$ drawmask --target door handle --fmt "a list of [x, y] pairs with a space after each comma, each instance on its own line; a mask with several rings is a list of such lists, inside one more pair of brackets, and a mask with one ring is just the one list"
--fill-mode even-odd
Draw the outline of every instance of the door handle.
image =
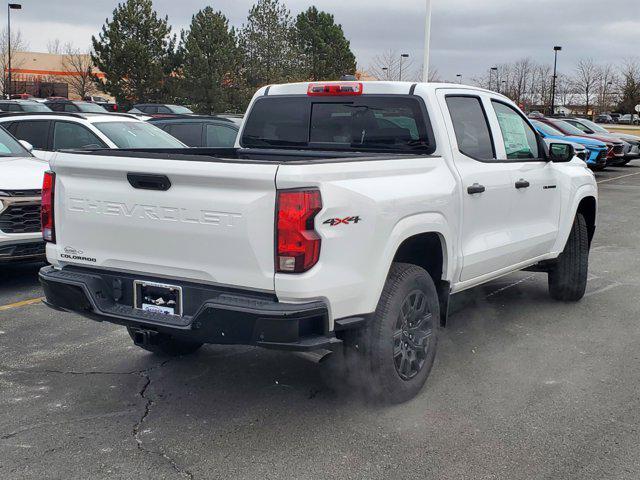
[[473, 195], [473, 194], [477, 194], [485, 192], [486, 189], [484, 185], [481, 185], [477, 183], [472, 184], [474, 185], [468, 187], [467, 190], [468, 194]]
[[128, 173], [127, 178], [132, 187], [137, 189], [150, 190], [166, 191], [171, 187], [171, 183], [169, 179], [166, 175], [139, 173]]
[[521, 179], [515, 183], [515, 188], [517, 189], [521, 189], [530, 187], [530, 183], [527, 181], [523, 179]]

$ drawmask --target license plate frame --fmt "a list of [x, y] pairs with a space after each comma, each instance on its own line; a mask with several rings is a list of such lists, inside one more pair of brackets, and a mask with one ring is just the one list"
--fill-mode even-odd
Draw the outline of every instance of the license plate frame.
[[174, 317], [182, 317], [183, 313], [183, 294], [182, 287], [177, 285], [141, 280], [134, 280], [133, 285], [134, 294], [133, 303], [134, 308], [138, 310], [147, 311]]

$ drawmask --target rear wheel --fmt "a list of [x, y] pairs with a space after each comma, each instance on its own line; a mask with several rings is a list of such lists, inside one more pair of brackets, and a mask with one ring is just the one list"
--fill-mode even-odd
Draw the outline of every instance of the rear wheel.
[[373, 377], [366, 384], [368, 392], [380, 400], [395, 403], [407, 401], [417, 395], [423, 387], [428, 377], [434, 362], [437, 347], [440, 317], [438, 296], [433, 280], [425, 270], [415, 265], [397, 263], [392, 266], [376, 310], [370, 324], [363, 333], [363, 350], [361, 354], [366, 370]]
[[169, 335], [161, 333], [154, 333], [151, 338], [145, 331], [127, 326], [127, 330], [135, 345], [145, 350], [153, 353], [157, 355], [168, 356], [180, 356], [194, 353], [203, 345], [202, 343], [179, 340]]
[[548, 277], [549, 292], [552, 298], [562, 301], [578, 301], [583, 297], [586, 290], [588, 267], [589, 245], [587, 224], [583, 215], [578, 213], [575, 218], [569, 238], [565, 247], [554, 266], [549, 270]]

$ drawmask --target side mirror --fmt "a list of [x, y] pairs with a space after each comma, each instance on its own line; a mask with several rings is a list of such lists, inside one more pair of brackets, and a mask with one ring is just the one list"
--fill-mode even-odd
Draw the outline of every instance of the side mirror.
[[34, 148], [33, 145], [28, 142], [24, 140], [19, 140], [19, 142], [27, 151], [32, 152]]
[[573, 146], [569, 144], [559, 143], [552, 143], [549, 147], [549, 159], [554, 162], [568, 162], [572, 160], [575, 155], [575, 151]]

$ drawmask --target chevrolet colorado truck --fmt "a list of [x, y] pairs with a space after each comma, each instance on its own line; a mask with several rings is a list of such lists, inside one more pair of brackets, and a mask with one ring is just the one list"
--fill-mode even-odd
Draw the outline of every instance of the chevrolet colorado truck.
[[578, 301], [585, 293], [589, 250], [596, 224], [597, 189], [594, 177], [569, 143], [546, 145], [516, 104], [494, 92], [460, 85], [389, 82], [323, 82], [277, 85], [261, 88], [252, 99], [234, 149], [128, 149], [56, 153], [44, 181], [42, 211], [43, 232], [50, 264], [39, 272], [48, 306], [125, 326], [136, 345], [159, 354], [189, 354], [204, 344], [243, 344], [329, 356], [328, 362], [366, 379], [367, 388], [378, 398], [399, 403], [419, 393], [429, 375], [451, 295], [525, 268], [548, 273], [549, 295], [560, 301]]
[[30, 152], [31, 146], [25, 142], [20, 142], [9, 134], [6, 130], [0, 127], [0, 269], [5, 264], [9, 263], [27, 261], [43, 261], [45, 257], [45, 246], [42, 238], [40, 214], [42, 177], [49, 168], [47, 162], [34, 158]]

